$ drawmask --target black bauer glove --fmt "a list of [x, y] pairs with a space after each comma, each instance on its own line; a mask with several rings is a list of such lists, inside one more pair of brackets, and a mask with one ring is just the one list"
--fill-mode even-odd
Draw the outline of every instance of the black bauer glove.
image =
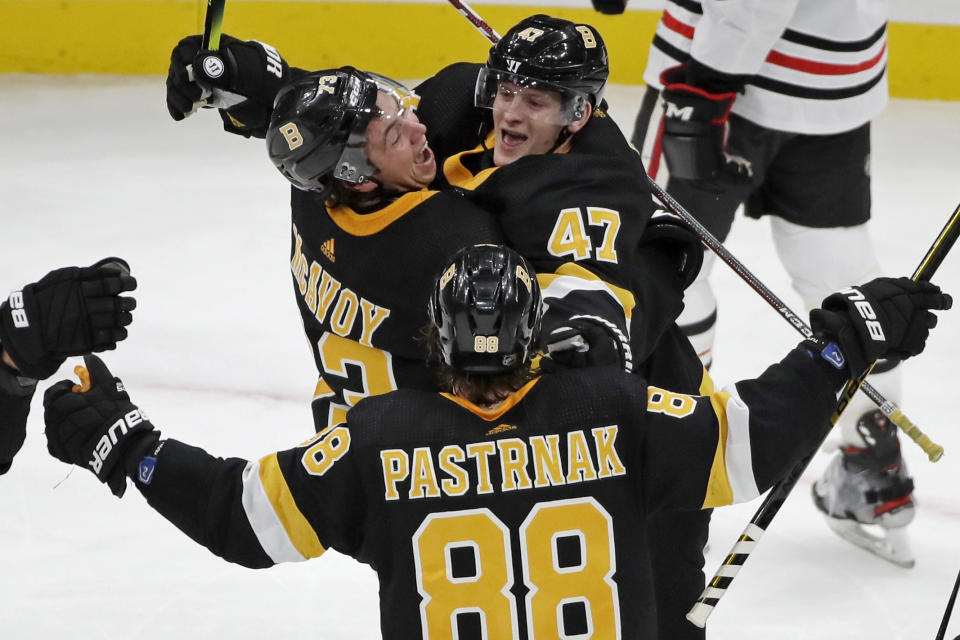
[[938, 286], [928, 282], [915, 282], [907, 277], [896, 278], [878, 278], [860, 286], [852, 287], [831, 295], [824, 300], [820, 309], [814, 309], [810, 314], [810, 324], [814, 332], [829, 340], [835, 340], [846, 360], [847, 370], [852, 377], [858, 377], [878, 358], [906, 359], [923, 351], [930, 330], [936, 326], [937, 318], [930, 310], [947, 310], [953, 305], [951, 296], [942, 292]]
[[664, 114], [662, 141], [662, 148], [671, 177], [694, 180], [713, 179], [722, 174], [747, 179], [752, 176], [752, 164], [744, 158], [728, 154], [726, 148], [729, 115], [737, 95], [735, 91], [713, 92], [689, 83], [686, 64], [664, 70], [660, 77], [663, 88], [661, 92]]
[[225, 127], [228, 131], [248, 136], [264, 137], [276, 95], [289, 79], [289, 67], [274, 47], [257, 41], [243, 41], [228, 35], [222, 35], [219, 51], [201, 50], [202, 36], [189, 36], [181, 40], [173, 50], [167, 80], [167, 106], [172, 119], [179, 121], [188, 116], [199, 106], [220, 108]]
[[595, 366], [616, 366], [626, 371], [632, 371], [632, 352], [626, 335], [612, 323], [598, 316], [582, 315], [575, 315], [564, 321], [563, 325], [552, 328], [544, 327], [541, 340], [546, 357], [541, 358], [540, 367], [545, 373], [565, 369]]
[[134, 298], [118, 294], [136, 289], [136, 279], [129, 275], [129, 266], [121, 258], [106, 258], [89, 267], [69, 267], [52, 271], [39, 281], [12, 293], [0, 306], [0, 344], [9, 354], [23, 375], [39, 379], [47, 378], [56, 372], [66, 357], [116, 348], [116, 343], [128, 337], [126, 326], [132, 322], [132, 311], [137, 306]]
[[113, 376], [101, 359], [93, 354], [83, 358], [89, 375], [89, 390], [81, 390], [70, 380], [59, 381], [45, 392], [44, 401], [47, 447], [50, 454], [61, 461], [90, 469], [102, 483], [106, 483], [116, 497], [122, 497], [126, 489], [126, 476], [136, 472], [137, 465], [144, 454], [155, 446], [159, 439], [159, 434], [143, 413], [130, 400], [120, 379]]
[[627, 2], [627, 0], [592, 0], [592, 4], [595, 10], [603, 14], [610, 15], [618, 15], [624, 13]]

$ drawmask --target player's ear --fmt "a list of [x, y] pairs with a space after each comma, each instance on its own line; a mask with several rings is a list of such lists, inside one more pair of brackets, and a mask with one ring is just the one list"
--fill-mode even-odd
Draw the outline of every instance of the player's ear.
[[591, 118], [593, 109], [590, 103], [586, 101], [583, 115], [577, 122], [567, 125], [567, 129], [570, 134], [574, 134], [584, 127]]

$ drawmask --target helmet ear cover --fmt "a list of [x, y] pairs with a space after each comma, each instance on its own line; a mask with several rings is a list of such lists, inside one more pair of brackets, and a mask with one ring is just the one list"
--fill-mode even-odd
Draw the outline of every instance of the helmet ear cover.
[[437, 280], [430, 302], [430, 315], [439, 335], [441, 361], [454, 369], [478, 375], [498, 375], [515, 370], [528, 363], [532, 357], [542, 310], [542, 300], [535, 274], [522, 256], [505, 246], [484, 244], [465, 248], [457, 253]]

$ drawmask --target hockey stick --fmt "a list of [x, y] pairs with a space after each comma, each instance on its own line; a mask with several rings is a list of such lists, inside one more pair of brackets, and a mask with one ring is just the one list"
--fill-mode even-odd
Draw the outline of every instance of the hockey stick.
[[958, 575], [949, 598], [945, 612], [935, 640], [943, 640], [945, 635], [946, 631], [959, 589], [960, 589], [960, 571]]
[[[709, 248], [799, 332], [807, 339], [813, 335], [812, 329], [734, 256], [691, 214], [650, 177], [646, 176], [654, 194], [668, 210], [680, 217], [693, 228], [704, 244]], [[856, 390], [853, 386], [855, 382], [879, 408], [887, 418], [901, 428], [905, 435], [918, 444], [934, 463], [943, 456], [943, 447], [931, 441], [913, 422], [908, 419], [893, 401], [888, 400], [866, 381], [852, 381], [844, 392], [841, 411], [846, 407]], [[958, 208], [948, 225], [957, 217], [960, 207]], [[929, 253], [920, 266], [922, 266], [930, 259]], [[933, 265], [934, 271], [939, 263]]]
[[208, 0], [205, 18], [205, 22], [201, 48], [204, 50], [210, 50], [215, 51], [219, 49], [220, 39], [222, 31], [222, 24], [225, 7], [225, 0]]
[[[761, 505], [697, 601], [686, 616], [692, 623], [702, 628], [718, 603], [781, 507], [783, 503], [816, 453], [816, 449], [800, 461], [782, 480], [772, 487]], [[960, 234], [960, 206], [958, 206], [932, 245], [912, 276], [915, 281], [929, 281]], [[844, 395], [831, 418], [831, 424], [835, 424], [847, 403], [872, 367], [859, 378], [852, 380], [844, 390]]]
[[[687, 211], [648, 175], [645, 176], [653, 192], [666, 208], [689, 224], [699, 236], [702, 242], [727, 264], [739, 276], [806, 338], [810, 338], [813, 333], [803, 320], [758, 279], [735, 257], [695, 218]], [[886, 399], [870, 383], [864, 382], [859, 388], [877, 405], [887, 418], [893, 422], [926, 452], [930, 460], [936, 462], [943, 455], [943, 448], [930, 440], [915, 424], [906, 417], [895, 403]], [[493, 44], [497, 43], [501, 37], [463, 0], [448, 0], [471, 24]], [[850, 401], [848, 397], [843, 406]]]
[[[205, 14], [204, 30], [202, 35], [201, 50], [218, 51], [222, 30], [222, 24], [226, 0], [207, 0], [207, 6]], [[207, 106], [207, 101], [213, 93], [208, 89], [201, 87], [201, 95], [199, 100], [195, 102], [190, 112], [186, 113], [184, 117], [188, 117], [196, 112], [198, 108]], [[186, 66], [189, 81], [194, 82], [195, 78], [192, 63]]]
[[502, 37], [481, 17], [465, 2], [461, 0], [447, 0], [462, 15], [493, 44], [496, 44]]

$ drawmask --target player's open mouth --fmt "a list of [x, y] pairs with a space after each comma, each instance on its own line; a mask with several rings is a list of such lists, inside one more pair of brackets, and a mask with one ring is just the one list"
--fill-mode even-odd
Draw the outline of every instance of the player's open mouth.
[[419, 166], [434, 164], [434, 155], [432, 151], [429, 147], [426, 140], [422, 148], [415, 157], [415, 164]]
[[508, 147], [515, 147], [520, 145], [528, 139], [528, 136], [518, 133], [509, 131], [505, 129], [501, 129], [501, 141]]

